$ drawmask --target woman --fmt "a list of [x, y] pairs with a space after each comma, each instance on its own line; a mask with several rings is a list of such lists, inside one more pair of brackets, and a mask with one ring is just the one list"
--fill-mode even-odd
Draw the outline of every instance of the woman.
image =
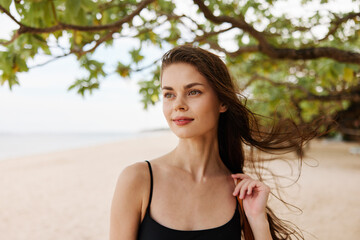
[[301, 152], [303, 142], [312, 137], [306, 136], [294, 125], [288, 124], [285, 131], [276, 126], [268, 133], [262, 131], [255, 116], [242, 103], [225, 65], [218, 56], [202, 49], [190, 46], [179, 46], [166, 53], [162, 61], [161, 84], [163, 96], [163, 112], [171, 130], [179, 139], [177, 148], [165, 155], [147, 162], [136, 163], [125, 168], [119, 176], [112, 204], [111, 215], [110, 240], [208, 239], [241, 239], [240, 215], [237, 210], [236, 195], [242, 199], [246, 216], [256, 240], [267, 239], [285, 239], [295, 232], [276, 217], [267, 206], [270, 188], [262, 182], [243, 173], [244, 163], [248, 162], [255, 166], [253, 155], [245, 155], [243, 144], [268, 152], [276, 150], [296, 150]]

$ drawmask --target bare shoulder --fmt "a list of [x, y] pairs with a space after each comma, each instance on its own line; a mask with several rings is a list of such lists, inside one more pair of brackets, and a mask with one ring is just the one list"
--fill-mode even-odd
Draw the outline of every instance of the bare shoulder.
[[137, 230], [144, 214], [144, 208], [147, 197], [150, 188], [148, 187], [150, 180], [147, 164], [146, 162], [138, 162], [124, 168], [119, 175], [113, 197], [111, 209], [110, 239], [136, 239]]
[[115, 193], [125, 194], [135, 200], [139, 200], [142, 203], [144, 199], [146, 190], [148, 187], [148, 182], [150, 181], [149, 176], [149, 172], [148, 167], [146, 162], [138, 162], [128, 166], [123, 169], [119, 175], [116, 186]]
[[143, 181], [147, 181], [148, 179], [149, 172], [148, 167], [146, 162], [138, 162], [128, 166], [123, 169], [118, 178], [118, 181], [125, 181], [133, 186], [136, 185], [143, 185]]

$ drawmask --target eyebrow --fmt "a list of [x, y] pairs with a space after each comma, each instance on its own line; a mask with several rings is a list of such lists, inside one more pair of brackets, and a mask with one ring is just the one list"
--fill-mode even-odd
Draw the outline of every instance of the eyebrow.
[[[195, 82], [193, 83], [191, 83], [184, 86], [184, 89], [188, 89], [194, 87], [192, 86], [200, 85], [204, 86], [204, 84]], [[164, 90], [175, 90], [171, 87], [169, 86], [165, 86], [161, 88]]]

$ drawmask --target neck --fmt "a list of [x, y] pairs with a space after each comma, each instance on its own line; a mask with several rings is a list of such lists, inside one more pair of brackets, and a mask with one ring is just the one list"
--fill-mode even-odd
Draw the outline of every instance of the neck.
[[188, 138], [183, 138], [179, 139], [179, 143], [172, 153], [172, 158], [175, 165], [190, 173], [195, 181], [205, 181], [209, 177], [218, 175], [222, 173], [230, 173], [226, 167], [221, 160], [219, 153], [219, 151], [217, 135], [213, 133], [209, 133], [198, 137]]

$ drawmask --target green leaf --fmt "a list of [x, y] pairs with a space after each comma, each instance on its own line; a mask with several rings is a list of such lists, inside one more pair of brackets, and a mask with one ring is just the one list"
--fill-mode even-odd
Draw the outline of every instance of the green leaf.
[[97, 7], [98, 7], [94, 1], [90, 0], [76, 0], [81, 3], [81, 7], [86, 11], [89, 12], [98, 11]]
[[89, 94], [92, 94], [93, 89], [98, 89], [99, 87], [99, 82], [90, 78], [85, 78], [81, 79], [77, 79], [68, 89], [68, 91], [73, 89], [77, 88], [77, 93], [83, 96], [84, 97], [86, 92], [89, 92]]
[[125, 65], [120, 62], [119, 61], [116, 69], [116, 72], [120, 74], [119, 75], [125, 78], [125, 77], [129, 77], [131, 72], [131, 70], [130, 65]]
[[353, 69], [346, 67], [345, 66], [343, 76], [345, 81], [349, 83], [353, 83], [352, 82], [354, 78], [354, 73]]
[[73, 21], [74, 21], [79, 24], [82, 25], [88, 25], [87, 22], [86, 18], [86, 14], [84, 10], [85, 9], [80, 8], [80, 10], [79, 10], [77, 15], [75, 17], [74, 15]]
[[81, 4], [81, 0], [66, 0], [66, 5], [65, 3], [66, 11], [65, 9], [66, 17], [67, 19], [72, 20], [76, 19], [79, 13]]
[[140, 61], [144, 59], [144, 56], [140, 54], [141, 48], [137, 49], [134, 49], [129, 52], [133, 61], [134, 61], [134, 63], [138, 64]]
[[9, 7], [10, 7], [12, 1], [10, 0], [0, 0], [0, 5], [6, 9], [8, 11], [9, 11]]

